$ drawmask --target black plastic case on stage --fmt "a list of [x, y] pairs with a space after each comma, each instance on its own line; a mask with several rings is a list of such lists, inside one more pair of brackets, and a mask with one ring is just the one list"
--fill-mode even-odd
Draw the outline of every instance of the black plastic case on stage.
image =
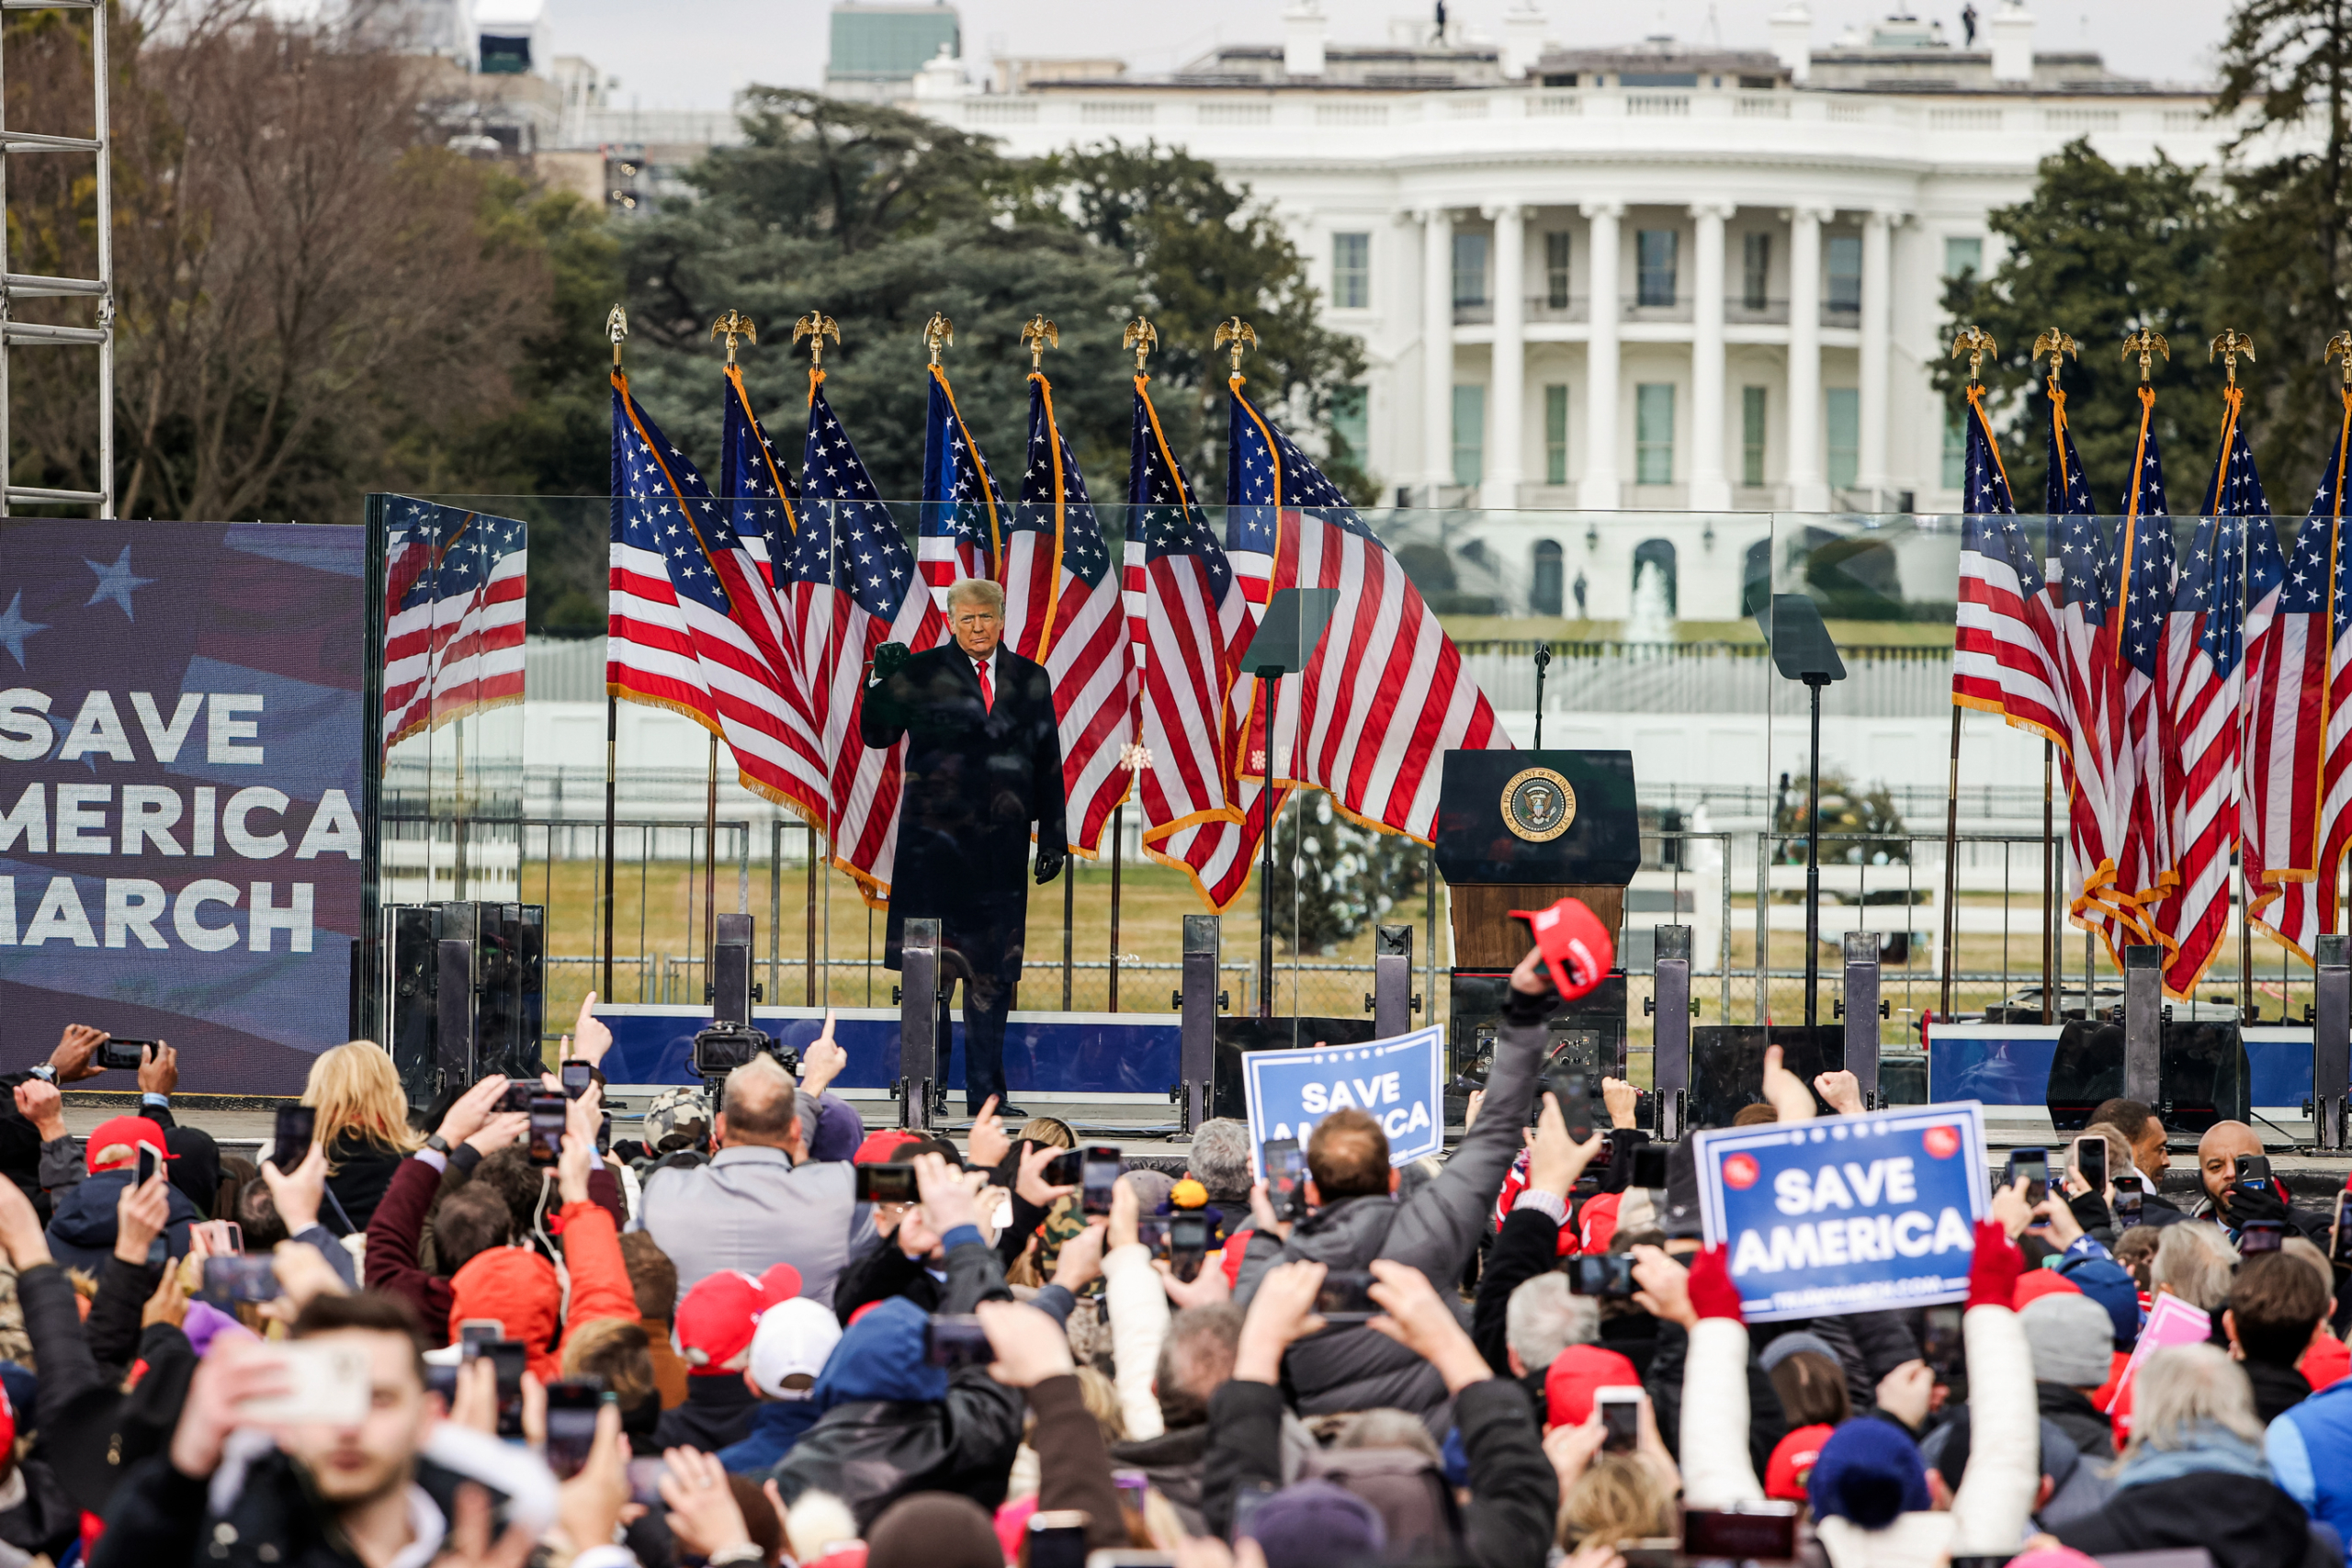
[[[1626, 978], [1622, 971], [1612, 971], [1600, 987], [1547, 1021], [1546, 1062], [1559, 1056], [1560, 1068], [1623, 1078], [1626, 1072]], [[1509, 971], [1480, 972], [1457, 969], [1452, 972], [1448, 1046], [1452, 1077], [1469, 1070], [1483, 1078], [1490, 1063], [1500, 1013], [1509, 987]]]
[[[1765, 1051], [1770, 1044], [1782, 1047], [1784, 1067], [1809, 1086], [1816, 1074], [1843, 1068], [1845, 1048], [1843, 1024], [1818, 1024], [1810, 1032], [1801, 1024], [1780, 1026], [1694, 1026], [1691, 1032], [1691, 1063], [1688, 1123], [1693, 1130], [1730, 1126], [1740, 1109], [1760, 1101]], [[1816, 1111], [1826, 1115], [1829, 1109], [1815, 1093]]]
[[[457, 902], [434, 905], [388, 906], [383, 912], [390, 975], [387, 1043], [412, 1104], [426, 1104], [447, 1087], [468, 1084], [490, 1073], [535, 1077], [543, 1067], [545, 908], [538, 905]], [[446, 1037], [441, 1025], [444, 956], [443, 942], [470, 942], [469, 1037]]]
[[[2220, 1121], [2250, 1119], [2250, 1069], [2239, 1023], [2221, 1021], [2165, 1021], [2160, 1027], [2158, 1066], [2159, 1100], [2155, 1108], [2169, 1132], [2200, 1134]], [[2048, 1077], [2047, 1103], [2055, 1129], [2064, 1133], [2078, 1133], [2099, 1102], [2123, 1095], [2123, 1031], [2120, 1025], [2084, 1024], [2078, 1021], [2065, 1025]]]
[[1242, 1058], [1248, 1052], [1329, 1044], [1358, 1044], [1375, 1039], [1374, 1021], [1367, 1018], [1347, 1018], [1221, 1016], [1216, 1021], [1211, 1116], [1246, 1120], [1247, 1112]]

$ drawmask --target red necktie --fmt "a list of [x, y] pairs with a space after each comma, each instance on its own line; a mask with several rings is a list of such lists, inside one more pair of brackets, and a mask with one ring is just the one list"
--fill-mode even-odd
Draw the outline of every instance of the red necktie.
[[992, 711], [993, 694], [990, 675], [990, 661], [987, 659], [976, 660], [976, 669], [983, 695], [984, 709]]

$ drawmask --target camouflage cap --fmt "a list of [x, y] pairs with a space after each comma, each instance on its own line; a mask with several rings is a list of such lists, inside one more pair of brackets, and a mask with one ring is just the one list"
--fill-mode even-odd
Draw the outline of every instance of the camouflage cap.
[[650, 1102], [643, 1117], [643, 1141], [650, 1147], [658, 1148], [665, 1136], [687, 1132], [696, 1122], [706, 1134], [713, 1119], [705, 1092], [697, 1087], [679, 1086], [661, 1091]]

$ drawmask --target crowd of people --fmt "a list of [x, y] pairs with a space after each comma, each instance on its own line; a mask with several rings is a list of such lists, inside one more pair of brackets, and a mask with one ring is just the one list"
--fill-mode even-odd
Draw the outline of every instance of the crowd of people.
[[[2352, 1366], [2329, 1223], [2258, 1167], [2255, 1134], [2226, 1122], [2202, 1137], [2198, 1202], [2165, 1201], [2166, 1128], [2145, 1104], [2102, 1104], [2039, 1196], [2024, 1174], [1988, 1195], [1952, 1343], [1919, 1308], [1747, 1325], [1724, 1247], [1704, 1245], [1691, 1145], [1670, 1150], [1664, 1189], [1634, 1185], [1634, 1093], [1611, 1079], [1591, 1117], [1545, 1087], [1550, 979], [1534, 955], [1513, 976], [1487, 1084], [1450, 1155], [1398, 1168], [1374, 1117], [1340, 1110], [1306, 1140], [1303, 1204], [1269, 1195], [1245, 1123], [1206, 1122], [1181, 1162], [1133, 1159], [1102, 1202], [1064, 1179], [1073, 1130], [1045, 1116], [1011, 1128], [986, 1107], [964, 1145], [866, 1125], [830, 1087], [846, 1062], [829, 1032], [790, 1070], [763, 1055], [706, 1090], [665, 1090], [644, 1112], [641, 1139], [609, 1142], [600, 1074], [563, 1105], [560, 1140], [538, 1138], [506, 1079], [490, 1077], [413, 1117], [387, 1054], [364, 1041], [325, 1051], [310, 1076], [311, 1144], [247, 1162], [172, 1114], [179, 1065], [167, 1045], [141, 1053], [139, 1110], [69, 1136], [60, 1089], [96, 1075], [100, 1030], [70, 1029], [46, 1064], [7, 1076], [0, 1160], [0, 1568], [428, 1568], [821, 1564], [834, 1568], [1072, 1568], [1082, 1562], [1331, 1568], [1405, 1563], [1604, 1568], [1713, 1555], [1831, 1564], [2083, 1563], [2119, 1552], [2194, 1547], [2224, 1568], [2341, 1565], [2352, 1512]], [[1746, 1123], [1860, 1113], [1849, 1076], [1799, 1081], [1771, 1051]], [[611, 1043], [590, 998], [562, 1052], [594, 1066]], [[2147, 1190], [2134, 1224], [2120, 1223], [2112, 1177], [2138, 1174]], [[1198, 1215], [1208, 1247], [1180, 1256], [1170, 1222]], [[2188, 1307], [2196, 1331], [2138, 1343]]]

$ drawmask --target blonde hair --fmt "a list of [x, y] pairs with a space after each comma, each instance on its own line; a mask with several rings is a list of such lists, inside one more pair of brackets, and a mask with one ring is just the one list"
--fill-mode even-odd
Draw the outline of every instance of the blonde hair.
[[1003, 616], [1005, 599], [1002, 586], [989, 579], [969, 578], [960, 580], [952, 584], [947, 592], [946, 604], [951, 620], [957, 604], [972, 604], [981, 605], [1000, 618]]
[[390, 1054], [372, 1041], [356, 1040], [322, 1052], [312, 1064], [300, 1103], [317, 1109], [314, 1141], [330, 1148], [346, 1132], [386, 1149], [405, 1154], [423, 1147], [423, 1137], [408, 1126], [406, 1097]]
[[1076, 1369], [1082, 1402], [1096, 1421], [1105, 1445], [1124, 1441], [1127, 1436], [1116, 1390], [1111, 1380], [1091, 1366], [1082, 1365]]
[[1600, 1545], [1615, 1546], [1678, 1533], [1673, 1497], [1648, 1465], [1632, 1454], [1604, 1453], [1599, 1456], [1564, 1495], [1558, 1517], [1557, 1543], [1571, 1552]]

